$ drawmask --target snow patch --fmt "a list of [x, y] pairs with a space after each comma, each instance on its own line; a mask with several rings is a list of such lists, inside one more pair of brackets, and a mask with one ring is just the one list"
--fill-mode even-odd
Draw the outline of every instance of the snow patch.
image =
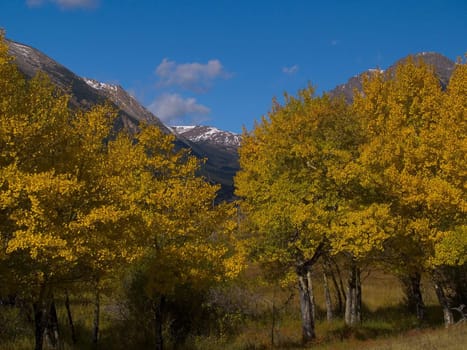
[[241, 135], [226, 131], [223, 131], [215, 127], [203, 126], [173, 126], [171, 127], [174, 133], [181, 135], [189, 140], [193, 142], [208, 142], [217, 144], [221, 145], [232, 146], [238, 147], [241, 142]]
[[32, 48], [29, 47], [15, 42], [11, 42], [11, 46], [14, 46], [18, 52], [19, 51], [22, 54], [26, 56], [29, 56], [32, 52]]
[[173, 129], [176, 133], [178, 133], [182, 134], [191, 130], [195, 128], [197, 126], [173, 126], [169, 128]]
[[83, 78], [83, 79], [88, 85], [97, 90], [103, 90], [116, 92], [117, 90], [117, 86], [115, 85], [104, 83], [97, 81], [93, 79]]

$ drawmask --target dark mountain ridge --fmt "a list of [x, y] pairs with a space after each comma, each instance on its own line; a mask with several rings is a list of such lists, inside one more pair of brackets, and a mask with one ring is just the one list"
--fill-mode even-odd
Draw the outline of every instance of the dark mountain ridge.
[[145, 122], [151, 125], [157, 125], [165, 134], [174, 133], [176, 137], [175, 144], [176, 149], [185, 148], [190, 149], [192, 154], [201, 159], [207, 159], [200, 173], [210, 181], [220, 184], [219, 200], [230, 200], [233, 196], [233, 177], [238, 168], [238, 158], [237, 154], [214, 148], [208, 143], [193, 143], [187, 138], [180, 136], [165, 125], [119, 85], [107, 84], [91, 79], [80, 77], [67, 68], [36, 49], [29, 46], [11, 40], [5, 39], [9, 47], [9, 52], [14, 58], [19, 69], [26, 77], [31, 78], [40, 71], [46, 73], [54, 84], [71, 96], [71, 107], [88, 109], [94, 105], [109, 101], [117, 108], [118, 116], [115, 127], [119, 129], [124, 127], [134, 132], [140, 122]]
[[[176, 135], [180, 138], [186, 139], [194, 145], [201, 148], [204, 156], [212, 163], [218, 165], [216, 169], [207, 174], [208, 178], [214, 182], [219, 183], [223, 186], [221, 193], [227, 196], [227, 199], [232, 198], [234, 189], [233, 184], [233, 179], [236, 173], [239, 169], [238, 148], [241, 142], [241, 135], [230, 132], [217, 129], [213, 127], [196, 125], [198, 126], [172, 126], [171, 128]], [[206, 164], [209, 169], [210, 164]], [[229, 178], [229, 181], [224, 181]]]
[[65, 67], [44, 54], [35, 48], [9, 40], [5, 40], [9, 46], [9, 53], [14, 56], [17, 65], [21, 72], [30, 78], [37, 74], [40, 70], [50, 77], [51, 81], [64, 91], [70, 94], [71, 98], [71, 103], [74, 107], [78, 107], [87, 109], [96, 104], [103, 103], [108, 100], [112, 102], [119, 111], [119, 123], [128, 127], [131, 131], [135, 129], [139, 122], [144, 121], [152, 125], [156, 125], [168, 133], [170, 132], [163, 123], [143, 107], [130, 95], [121, 87], [117, 85], [100, 84], [108, 88], [96, 88], [89, 84], [87, 79], [80, 77]]
[[[117, 108], [119, 115], [116, 128], [125, 127], [133, 131], [137, 130], [138, 124], [143, 121], [152, 125], [156, 125], [165, 133], [173, 133], [176, 138], [175, 145], [177, 149], [184, 148], [190, 149], [192, 154], [206, 161], [200, 173], [211, 182], [220, 184], [221, 188], [218, 196], [219, 200], [232, 200], [234, 191], [233, 178], [239, 169], [238, 150], [242, 136], [205, 126], [168, 127], [124, 90], [121, 86], [103, 83], [95, 80], [81, 77], [36, 49], [26, 45], [9, 40], [6, 40], [11, 55], [15, 57], [18, 66], [21, 72], [30, 78], [40, 71], [45, 72], [50, 78], [52, 82], [71, 95], [71, 106], [87, 109], [96, 104], [103, 103], [108, 100]], [[428, 64], [432, 65], [442, 85], [447, 86], [450, 77], [455, 67], [455, 62], [440, 54], [431, 52], [413, 55], [414, 59], [421, 58]], [[340, 85], [327, 93], [331, 96], [344, 96], [347, 102], [351, 103], [354, 90], [361, 90], [364, 74], [372, 74], [378, 69], [370, 69], [351, 78], [344, 84]], [[405, 57], [386, 69], [389, 71], [394, 70], [397, 64], [409, 58]]]

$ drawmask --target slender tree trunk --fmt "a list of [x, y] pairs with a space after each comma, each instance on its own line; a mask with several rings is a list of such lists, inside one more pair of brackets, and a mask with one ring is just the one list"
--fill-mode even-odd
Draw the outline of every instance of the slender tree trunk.
[[415, 315], [419, 321], [423, 321], [425, 314], [425, 307], [421, 291], [421, 275], [419, 272], [415, 272], [401, 277], [401, 280], [406, 298], [407, 306], [409, 312]]
[[452, 312], [449, 298], [447, 297], [443, 288], [443, 284], [440, 277], [436, 272], [433, 272], [432, 278], [436, 294], [439, 302], [443, 310], [443, 315], [445, 326], [446, 328], [453, 324], [454, 324], [454, 317]]
[[34, 316], [35, 332], [35, 350], [42, 350], [43, 348], [44, 337], [45, 331], [47, 327], [48, 315], [48, 309], [47, 305], [48, 295], [48, 288], [45, 283], [40, 286], [40, 290], [38, 300], [33, 303]]
[[315, 320], [314, 315], [315, 309], [314, 296], [312, 287], [311, 272], [311, 268], [318, 260], [323, 253], [325, 243], [323, 240], [317, 247], [313, 256], [312, 257], [296, 267], [296, 272], [298, 277], [298, 281], [300, 304], [302, 320], [302, 340], [304, 344], [316, 338], [315, 329]]
[[347, 291], [347, 295], [345, 307], [345, 318], [344, 316], [345, 324], [348, 325], [352, 325], [352, 316], [351, 318], [352, 311], [354, 307], [354, 303], [353, 292], [352, 286], [349, 285]]
[[340, 279], [341, 285], [340, 287], [338, 283], [335, 275], [329, 260], [329, 259], [330, 258], [326, 259], [324, 263], [325, 269], [330, 276], [334, 286], [335, 291], [335, 295], [337, 302], [337, 313], [341, 315], [342, 313], [343, 315], [343, 300], [345, 300], [345, 293], [343, 289], [342, 288], [342, 281], [339, 270], [336, 270], [338, 273]]
[[355, 262], [352, 262], [351, 270], [348, 281], [346, 302], [345, 317], [345, 323], [349, 326], [354, 326], [361, 323], [361, 292], [360, 275], [360, 271]]
[[155, 350], [163, 350], [164, 343], [163, 340], [163, 334], [162, 330], [163, 326], [163, 311], [165, 300], [164, 296], [159, 296], [153, 303], [154, 324], [155, 338]]
[[97, 347], [99, 337], [100, 315], [100, 297], [99, 284], [96, 280], [95, 287], [94, 293], [95, 291], [94, 300], [94, 308], [93, 327], [92, 342], [95, 347]]
[[334, 318], [333, 311], [332, 301], [330, 292], [328, 280], [328, 276], [326, 270], [324, 270], [323, 273], [323, 281], [324, 291], [326, 310], [326, 315], [327, 321], [331, 321]]
[[49, 310], [48, 314], [46, 330], [46, 337], [50, 348], [55, 349], [60, 348], [60, 341], [59, 332], [58, 319], [54, 300], [52, 295], [51, 297], [48, 309]]
[[70, 306], [69, 294], [67, 290], [65, 292], [65, 305], [67, 313], [68, 322], [70, 327], [71, 335], [72, 340], [73, 344], [77, 344], [77, 340], [74, 325], [72, 314]]
[[271, 332], [271, 348], [274, 348], [275, 346], [275, 328], [276, 316], [275, 297], [275, 289], [272, 301], [272, 313]]
[[307, 274], [303, 275], [298, 275], [299, 285], [299, 291], [300, 303], [302, 322], [302, 340], [304, 344], [316, 338], [315, 329], [315, 325], [313, 313], [314, 305], [311, 305], [311, 301], [314, 299], [310, 296], [310, 286], [308, 281]]
[[46, 326], [46, 309], [42, 302], [36, 302], [33, 306], [34, 311], [35, 333], [35, 345], [34, 349], [37, 350], [42, 350], [43, 348], [44, 331]]
[[314, 294], [312, 278], [311, 274], [311, 270], [307, 272], [308, 292], [310, 300], [311, 313], [313, 321], [313, 323], [316, 318], [316, 306]]
[[339, 281], [340, 290], [344, 304], [346, 301], [346, 295], [343, 281], [341, 272], [339, 267], [337, 263], [332, 259], [331, 260], [333, 263], [336, 270]]
[[356, 314], [355, 323], [359, 325], [362, 321], [362, 295], [361, 278], [361, 273], [360, 269], [356, 266], [356, 283], [357, 287], [356, 292]]

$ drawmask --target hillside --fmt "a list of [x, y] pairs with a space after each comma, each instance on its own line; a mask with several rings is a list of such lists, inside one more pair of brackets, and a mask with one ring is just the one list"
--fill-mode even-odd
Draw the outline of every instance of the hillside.
[[[386, 69], [390, 72], [393, 71], [398, 64], [404, 62], [410, 57], [414, 57], [416, 59], [422, 59], [426, 64], [432, 65], [443, 87], [447, 86], [450, 77], [455, 67], [455, 62], [444, 56], [438, 53], [430, 52], [422, 52], [414, 55], [405, 57], [399, 60]], [[347, 80], [347, 82], [336, 87], [329, 92], [329, 96], [344, 96], [345, 100], [350, 103], [352, 102], [352, 96], [355, 89], [359, 91], [362, 89], [362, 84], [364, 75], [369, 74], [373, 74], [378, 71], [383, 71], [378, 68], [376, 69], [369, 69], [366, 71], [354, 76]]]
[[[6, 40], [9, 47], [10, 54], [15, 57], [16, 63], [23, 74], [30, 78], [41, 71], [47, 74], [53, 83], [71, 95], [71, 107], [88, 109], [93, 105], [109, 101], [117, 108], [119, 115], [115, 128], [125, 127], [135, 132], [138, 124], [143, 121], [149, 124], [158, 126], [165, 133], [172, 133], [172, 130], [165, 125], [132, 96], [120, 86], [101, 82], [88, 78], [80, 77], [67, 68], [36, 49], [26, 45], [10, 40]], [[187, 138], [181, 137], [176, 132], [176, 148], [190, 148], [193, 155], [206, 160], [201, 172], [208, 180], [221, 185], [219, 193], [219, 200], [230, 200], [233, 196], [233, 176], [238, 169], [236, 152], [212, 146], [209, 142], [205, 143], [193, 143]]]
[[[7, 40], [11, 53], [15, 58], [19, 68], [27, 77], [32, 77], [39, 71], [45, 72], [57, 86], [70, 93], [72, 98], [71, 102], [74, 107], [87, 108], [91, 106], [108, 100], [119, 110], [119, 116], [116, 127], [118, 128], [125, 127], [131, 130], [136, 130], [138, 123], [142, 121], [158, 126], [166, 133], [176, 134], [176, 148], [189, 148], [194, 156], [206, 160], [201, 173], [210, 181], [222, 185], [218, 195], [219, 200], [232, 200], [234, 190], [233, 179], [239, 168], [237, 151], [241, 141], [240, 135], [206, 126], [180, 126], [168, 127], [119, 85], [108, 84], [89, 78], [84, 78], [77, 75], [70, 70], [38, 50], [26, 45], [9, 40]], [[456, 63], [439, 53], [425, 52], [414, 55], [415, 59], [421, 58], [427, 63], [432, 65], [442, 85], [446, 87]], [[330, 96], [343, 96], [347, 102], [351, 103], [354, 89], [361, 90], [364, 74], [372, 74], [380, 69], [370, 69], [352, 77], [345, 83], [340, 85], [328, 92]], [[402, 62], [408, 58], [404, 57], [386, 69], [391, 72], [398, 63]]]

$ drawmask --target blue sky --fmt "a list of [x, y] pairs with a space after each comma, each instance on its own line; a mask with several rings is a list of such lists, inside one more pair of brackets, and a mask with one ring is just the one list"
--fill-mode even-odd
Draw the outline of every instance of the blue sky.
[[407, 54], [425, 51], [436, 51], [452, 59], [467, 53], [467, 0], [407, 0], [377, 1], [250, 0], [1, 0], [0, 5], [0, 27], [4, 27], [8, 38], [33, 46], [69, 68], [79, 75], [121, 85], [168, 124], [205, 124], [240, 133], [242, 126], [252, 129], [253, 122], [269, 111], [272, 97], [281, 97], [285, 91], [292, 95], [311, 82], [320, 93], [346, 81], [350, 77], [369, 68], [385, 68]]

